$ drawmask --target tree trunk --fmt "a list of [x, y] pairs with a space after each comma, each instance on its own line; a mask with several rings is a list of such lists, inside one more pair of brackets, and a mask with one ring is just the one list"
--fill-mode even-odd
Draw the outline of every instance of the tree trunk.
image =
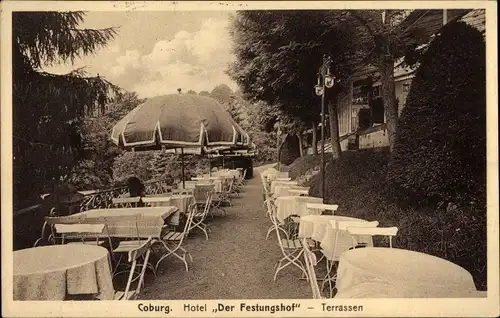
[[313, 155], [318, 155], [318, 151], [317, 146], [318, 148], [317, 131], [317, 127], [316, 122], [312, 122], [312, 133], [313, 133], [312, 137], [312, 141]]
[[338, 120], [337, 107], [336, 103], [332, 101], [329, 101], [328, 104], [329, 121], [330, 129], [330, 138], [332, 149], [332, 156], [334, 160], [339, 158], [341, 155], [341, 150], [339, 134]]
[[397, 124], [398, 120], [398, 108], [396, 100], [395, 92], [394, 73], [394, 59], [391, 57], [386, 57], [379, 65], [379, 69], [381, 76], [381, 85], [382, 93], [381, 91], [384, 107], [384, 113], [386, 118], [386, 122], [388, 134], [390, 150], [392, 152], [394, 148], [394, 145], [396, 137]]
[[303, 132], [300, 132], [295, 135], [297, 136], [299, 143], [299, 151], [300, 157], [303, 157], [304, 155], [303, 150], [302, 133]]

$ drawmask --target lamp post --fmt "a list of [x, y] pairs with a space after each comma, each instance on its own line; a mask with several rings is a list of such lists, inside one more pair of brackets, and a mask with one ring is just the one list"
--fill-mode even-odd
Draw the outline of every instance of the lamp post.
[[335, 77], [330, 74], [330, 69], [331, 60], [330, 56], [323, 55], [323, 61], [318, 73], [317, 83], [314, 88], [317, 96], [321, 96], [321, 172], [321, 193], [324, 204], [325, 200], [325, 162], [324, 158], [325, 136], [325, 88], [329, 88], [333, 87], [334, 83]]

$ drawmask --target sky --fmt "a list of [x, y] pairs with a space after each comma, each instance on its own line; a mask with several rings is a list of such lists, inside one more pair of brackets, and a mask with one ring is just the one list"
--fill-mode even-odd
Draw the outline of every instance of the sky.
[[218, 84], [226, 84], [234, 90], [237, 86], [225, 73], [228, 65], [234, 58], [232, 54], [232, 43], [229, 33], [230, 16], [234, 13], [227, 11], [204, 11], [106, 12], [95, 12], [88, 12], [79, 28], [98, 28], [117, 27], [118, 34], [106, 47], [89, 56], [76, 60], [74, 64], [55, 65], [44, 69], [50, 73], [64, 74], [76, 68], [85, 67], [86, 71], [92, 75], [99, 75], [127, 90], [137, 92], [140, 97], [150, 97], [178, 92], [177, 87], [184, 91], [193, 90], [199, 92], [203, 90], [210, 91]]

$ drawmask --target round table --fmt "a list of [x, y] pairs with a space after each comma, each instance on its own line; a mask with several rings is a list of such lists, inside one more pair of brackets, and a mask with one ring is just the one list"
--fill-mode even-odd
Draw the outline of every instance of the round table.
[[337, 273], [337, 294], [335, 298], [450, 298], [469, 297], [477, 292], [471, 274], [460, 266], [443, 259], [426, 254], [407, 250], [392, 248], [361, 248], [347, 251], [340, 256], [339, 265]]
[[64, 300], [67, 295], [92, 294], [103, 300], [113, 300], [114, 292], [110, 266], [109, 253], [104, 247], [82, 244], [70, 244], [68, 245], [55, 245], [18, 250], [13, 253], [14, 300]]
[[318, 213], [321, 213], [321, 211], [308, 209], [307, 207], [307, 203], [322, 203], [322, 198], [303, 196], [282, 196], [275, 199], [275, 203], [277, 210], [277, 220], [282, 223], [286, 218], [293, 215], [302, 216]]
[[298, 182], [296, 181], [272, 181], [271, 184], [270, 188], [270, 192], [273, 193], [275, 192], [275, 187], [278, 186], [297, 186]]
[[[351, 235], [346, 231], [337, 229], [337, 221], [348, 221], [369, 222], [362, 219], [350, 217], [342, 216], [337, 216], [333, 220], [329, 220], [328, 225], [325, 230], [324, 235], [320, 242], [320, 246], [322, 250], [322, 252], [328, 260], [333, 261], [337, 261], [341, 254], [353, 247], [353, 240]], [[371, 236], [361, 236], [357, 239], [368, 244], [368, 246], [373, 246], [373, 241]]]

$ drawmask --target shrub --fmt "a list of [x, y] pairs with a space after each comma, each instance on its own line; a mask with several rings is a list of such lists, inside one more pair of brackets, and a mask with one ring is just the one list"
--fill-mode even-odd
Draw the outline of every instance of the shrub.
[[295, 161], [299, 156], [300, 158], [300, 150], [299, 141], [296, 135], [287, 135], [284, 142], [283, 143], [280, 150], [280, 163], [287, 165], [289, 165]]
[[[289, 167], [289, 174], [292, 179], [296, 179], [305, 174], [310, 170], [320, 166], [321, 162], [321, 155], [308, 155], [297, 158]], [[324, 155], [327, 156], [329, 155]]]
[[441, 34], [435, 38], [422, 58], [420, 66], [412, 83], [405, 107], [401, 115], [398, 134], [391, 160], [389, 179], [401, 189], [400, 193], [409, 197], [411, 202], [420, 204], [444, 202], [468, 203], [475, 200], [484, 201], [486, 180], [486, 119], [485, 44], [481, 32], [461, 22], [454, 22], [444, 27]]
[[[411, 207], [400, 207], [391, 190], [393, 186], [386, 177], [390, 155], [388, 151], [377, 152], [373, 151], [360, 151], [358, 152], [344, 152], [340, 159], [328, 162], [325, 172], [326, 178], [325, 197], [327, 203], [338, 204], [339, 208], [336, 214], [354, 217], [372, 221], [379, 221], [380, 226], [396, 226], [400, 229], [394, 241], [394, 247], [421, 252], [441, 257], [461, 266], [471, 273], [479, 290], [486, 290], [486, 207], [480, 204], [475, 205], [459, 206], [451, 205], [437, 209], [431, 206]], [[321, 176], [318, 174], [313, 177], [311, 184], [310, 195], [320, 197], [321, 189]], [[386, 246], [387, 242], [376, 242], [377, 245]]]
[[120, 156], [115, 159], [113, 166], [113, 178], [116, 183], [122, 184], [126, 183], [127, 179], [134, 176], [138, 178], [143, 182], [148, 180], [152, 178], [153, 174], [153, 168], [152, 161], [154, 157], [154, 151], [146, 151], [142, 152], [138, 151], [139, 152], [127, 152]]

